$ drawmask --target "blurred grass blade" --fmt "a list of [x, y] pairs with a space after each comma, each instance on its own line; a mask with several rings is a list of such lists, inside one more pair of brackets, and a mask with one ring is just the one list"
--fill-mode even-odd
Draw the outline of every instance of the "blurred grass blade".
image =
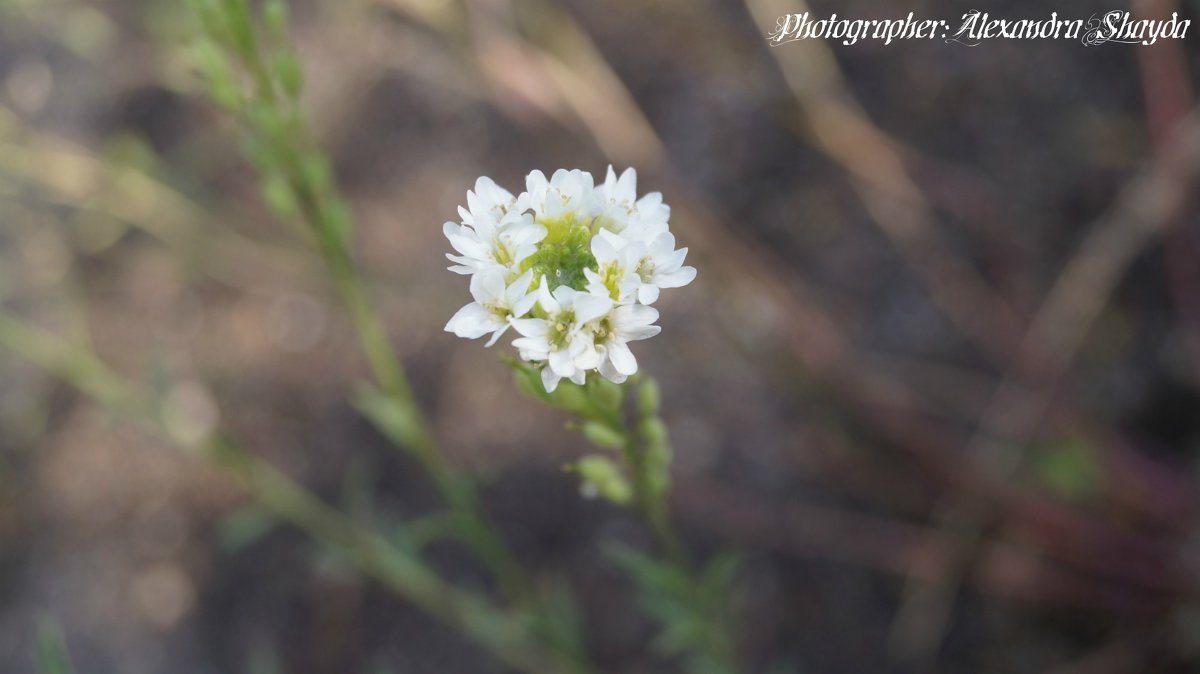
[[71, 665], [61, 630], [55, 621], [47, 620], [41, 623], [38, 628], [38, 661], [40, 674], [72, 674], [74, 670]]

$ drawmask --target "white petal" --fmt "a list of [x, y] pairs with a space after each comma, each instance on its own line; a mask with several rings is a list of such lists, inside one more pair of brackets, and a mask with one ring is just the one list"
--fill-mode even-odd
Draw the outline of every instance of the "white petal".
[[685, 266], [676, 271], [665, 274], [656, 275], [654, 281], [657, 286], [664, 288], [675, 288], [685, 286], [691, 283], [695, 278], [697, 273], [695, 268], [690, 266]]
[[470, 290], [475, 300], [481, 304], [492, 303], [503, 298], [506, 289], [503, 271], [494, 269], [476, 275], [471, 279]]
[[619, 373], [628, 376], [637, 373], [637, 361], [633, 354], [627, 345], [619, 341], [615, 341], [609, 344], [608, 351], [609, 358], [615, 370]]
[[548, 361], [550, 368], [558, 375], [564, 377], [569, 377], [575, 374], [576, 369], [573, 362], [573, 357], [567, 350], [559, 349], [549, 353]]
[[676, 250], [672, 251], [666, 261], [660, 262], [658, 266], [671, 270], [675, 270], [680, 268], [685, 260], [688, 250], [687, 246]]
[[504, 298], [507, 305], [514, 308], [514, 313], [517, 304], [529, 297], [532, 296], [533, 301], [536, 301], [536, 295], [531, 294], [532, 270], [527, 270], [509, 284], [504, 291]]
[[549, 367], [542, 369], [541, 374], [542, 383], [547, 392], [551, 392], [555, 391], [561, 378], [561, 377], [554, 373]]
[[550, 328], [549, 323], [545, 320], [536, 318], [514, 319], [509, 320], [510, 325], [519, 333], [523, 336], [538, 339], [544, 339], [548, 333]]
[[612, 319], [613, 328], [619, 333], [648, 326], [658, 320], [659, 312], [652, 307], [640, 305], [626, 305], [615, 308]]
[[509, 324], [505, 324], [500, 327], [496, 329], [492, 336], [485, 345], [485, 347], [490, 347], [494, 345], [499, 339], [502, 335], [506, 333], [509, 327]]
[[[657, 258], [672, 255], [675, 251], [675, 237], [669, 232], [664, 232], [656, 235], [649, 243], [648, 248], [651, 254]], [[687, 248], [683, 248], [684, 255], [686, 255]]]
[[522, 358], [526, 360], [537, 361], [545, 360], [549, 352], [549, 344], [543, 339], [531, 337], [522, 337], [513, 341], [512, 345], [520, 351]]
[[616, 261], [619, 255], [617, 246], [608, 238], [602, 234], [609, 231], [605, 229], [601, 229], [601, 234], [594, 237], [591, 243], [591, 251], [597, 262], [602, 265]]
[[630, 167], [625, 170], [617, 181], [616, 188], [616, 194], [619, 201], [628, 201], [632, 202], [636, 197], [636, 181], [637, 177], [635, 168]]
[[624, 382], [625, 376], [616, 371], [608, 357], [606, 346], [604, 350], [601, 354], [601, 361], [598, 367], [599, 373], [607, 379], [616, 383]]
[[606, 314], [613, 307], [613, 302], [609, 297], [586, 293], [579, 293], [574, 300], [576, 322], [581, 324], [590, 322]]
[[444, 329], [448, 332], [452, 332], [457, 336], [469, 339], [475, 339], [494, 330], [495, 326], [491, 320], [491, 314], [477, 303], [472, 303], [463, 307], [449, 320]]
[[538, 301], [541, 306], [548, 314], [553, 315], [557, 314], [561, 312], [561, 308], [558, 302], [553, 296], [544, 277], [539, 281], [538, 296]]
[[555, 311], [551, 311], [551, 313], [559, 313], [564, 308], [570, 308], [574, 307], [575, 297], [579, 292], [568, 286], [564, 285], [560, 285], [552, 291], [553, 298], [561, 308]]
[[641, 284], [638, 288], [637, 293], [639, 302], [646, 305], [653, 304], [659, 298], [659, 287], [653, 284]]

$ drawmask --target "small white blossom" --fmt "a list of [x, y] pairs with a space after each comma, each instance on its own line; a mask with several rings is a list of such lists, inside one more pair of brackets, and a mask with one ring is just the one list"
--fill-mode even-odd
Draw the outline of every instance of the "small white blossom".
[[602, 317], [612, 309], [614, 303], [609, 298], [575, 290], [566, 286], [560, 286], [551, 293], [543, 282], [539, 288], [538, 303], [547, 318], [511, 319], [512, 326], [523, 336], [513, 342], [523, 359], [536, 362], [545, 361], [547, 366], [542, 372], [542, 379], [547, 391], [555, 391], [560, 379], [567, 378], [580, 383], [587, 370], [596, 368], [600, 363], [592, 341], [592, 332], [587, 324]]
[[517, 207], [517, 197], [495, 184], [490, 178], [482, 177], [477, 180], [474, 191], [468, 191], [468, 208], [459, 208], [462, 225], [447, 221], [443, 227], [444, 234], [459, 255], [447, 254], [447, 258], [456, 263], [450, 270], [462, 274], [471, 274], [499, 269], [508, 273], [510, 277], [515, 274], [521, 262], [535, 252], [537, 243], [547, 234], [545, 228], [535, 223], [532, 217]]
[[637, 240], [629, 241], [618, 235], [602, 230], [592, 241], [592, 251], [597, 263], [598, 271], [585, 270], [589, 291], [597, 293], [607, 292], [615, 300], [622, 302], [636, 301], [649, 306], [656, 301], [662, 288], [673, 288], [687, 285], [695, 278], [696, 270], [692, 267], [683, 265], [688, 248], [676, 250], [674, 237], [667, 231], [647, 242]]
[[649, 305], [657, 301], [661, 289], [685, 286], [695, 278], [696, 270], [684, 264], [688, 248], [677, 249], [669, 225], [670, 209], [656, 192], [637, 198], [637, 174], [631, 167], [619, 175], [609, 166], [605, 181], [597, 186], [591, 174], [580, 170], [556, 170], [549, 179], [539, 170], [528, 174], [524, 192], [516, 196], [483, 176], [467, 194], [467, 207], [459, 207], [460, 223], [446, 222], [444, 232], [456, 253], [448, 254], [454, 272], [472, 276], [470, 290], [475, 301], [459, 310], [446, 325], [447, 331], [472, 340], [490, 333], [489, 347], [511, 326], [522, 336], [512, 343], [523, 360], [538, 364], [545, 388], [552, 392], [564, 378], [581, 384], [592, 371], [620, 384], [639, 367], [628, 343], [658, 335], [658, 312]]
[[466, 209], [460, 206], [458, 210], [463, 224], [474, 227], [478, 222], [485, 222], [494, 227], [504, 227], [532, 219], [517, 206], [517, 198], [510, 192], [499, 186], [489, 177], [480, 177], [476, 182], [474, 190], [468, 191]]
[[495, 225], [486, 220], [477, 220], [476, 226], [458, 225], [452, 222], [445, 222], [443, 232], [459, 255], [447, 254], [447, 258], [456, 263], [448, 269], [460, 274], [471, 274], [496, 270], [510, 272], [518, 268], [521, 263], [536, 251], [536, 243], [547, 234], [545, 229], [531, 222], [521, 222], [503, 226]]
[[618, 178], [613, 168], [609, 166], [605, 182], [594, 189], [594, 208], [604, 227], [631, 240], [645, 240], [667, 231], [670, 209], [662, 201], [661, 193], [650, 193], [638, 200], [636, 193], [636, 170], [628, 167]]
[[617, 302], [634, 301], [642, 280], [634, 273], [640, 259], [635, 256], [640, 249], [618, 235], [606, 230], [600, 230], [591, 242], [591, 251], [597, 263], [597, 270], [588, 269], [584, 270], [588, 291], [600, 295], [607, 295]]
[[578, 219], [589, 218], [593, 215], [590, 210], [593, 201], [594, 183], [591, 174], [583, 171], [558, 169], [548, 182], [541, 171], [535, 170], [528, 175], [526, 181], [526, 192], [517, 198], [519, 206], [532, 209], [536, 220], [556, 219], [568, 214], [574, 214]]
[[617, 305], [606, 315], [594, 321], [588, 326], [592, 335], [592, 348], [595, 352], [599, 373], [614, 383], [622, 383], [629, 376], [637, 372], [637, 361], [627, 342], [647, 339], [660, 333], [661, 327], [652, 324], [660, 317], [658, 311], [651, 307], [637, 304]]
[[445, 330], [463, 338], [475, 339], [489, 333], [493, 335], [485, 346], [490, 347], [509, 329], [511, 317], [526, 315], [536, 302], [538, 297], [535, 291], [529, 290], [533, 272], [528, 271], [506, 286], [503, 272], [494, 270], [473, 276], [470, 288], [474, 302], [461, 308], [445, 326]]
[[629, 245], [628, 257], [635, 260], [633, 274], [638, 279], [637, 292], [638, 301], [645, 305], [653, 304], [658, 298], [660, 289], [681, 287], [690, 284], [694, 279], [697, 273], [694, 267], [682, 265], [689, 250], [685, 247], [676, 250], [674, 236], [669, 232], [663, 232], [647, 243], [634, 242]]

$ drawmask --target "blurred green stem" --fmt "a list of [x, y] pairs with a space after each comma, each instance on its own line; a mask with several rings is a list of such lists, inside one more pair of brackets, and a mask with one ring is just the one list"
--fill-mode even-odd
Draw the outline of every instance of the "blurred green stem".
[[[671, 634], [675, 653], [686, 653], [691, 674], [733, 674], [738, 671], [734, 641], [725, 616], [729, 584], [720, 573], [721, 582], [711, 583], [709, 570], [696, 571], [672, 523], [669, 506], [671, 449], [665, 425], [659, 414], [661, 392], [655, 380], [643, 374], [618, 386], [594, 375], [583, 385], [562, 381], [554, 392], [545, 391], [538, 368], [510, 359], [518, 388], [542, 402], [580, 418], [582, 435], [602, 449], [617, 451], [622, 467], [618, 467], [603, 453], [582, 458], [574, 467], [591, 492], [635, 509], [653, 536], [657, 554], [651, 563], [625, 564], [626, 568], [655, 568], [651, 581], [634, 577], [649, 613], [662, 623], [663, 635]], [[685, 612], [688, 624], [702, 626], [681, 638], [678, 614], [663, 613], [663, 606], [670, 604]], [[617, 555], [625, 560], [640, 557], [640, 553]]]
[[[634, 424], [630, 424], [618, 413], [609, 420], [625, 439], [620, 448], [622, 458], [629, 468], [633, 483], [634, 505], [654, 537], [656, 545], [663, 556], [684, 568], [689, 567], [685, 551], [671, 521], [668, 499], [669, 493], [665, 466], [659, 467], [663, 474], [656, 476], [648, 460], [649, 443], [639, 430], [645, 422], [651, 419], [657, 420], [656, 414], [651, 417], [639, 409]], [[624, 385], [627, 391], [634, 385], [628, 383]]]
[[398, 550], [378, 534], [354, 522], [316, 498], [302, 486], [217, 432], [195, 443], [184, 445], [165, 420], [158, 399], [124, 379], [88, 352], [52, 334], [0, 312], [0, 345], [53, 374], [114, 412], [135, 420], [141, 427], [211, 461], [236, 476], [259, 503], [326, 546], [342, 551], [360, 571], [403, 597], [421, 609], [480, 643], [509, 665], [532, 674], [551, 672], [587, 672], [587, 668], [544, 650], [530, 638], [526, 616], [498, 608], [488, 600], [450, 585], [416, 556]]
[[[672, 523], [669, 504], [670, 480], [668, 475], [671, 451], [666, 435], [665, 426], [658, 414], [658, 386], [652, 379], [646, 376], [640, 386], [653, 388], [655, 401], [647, 405], [639, 394], [632, 425], [620, 413], [612, 420], [619, 424], [624, 440], [620, 449], [622, 458], [629, 468], [633, 485], [634, 505], [653, 536], [663, 562], [674, 567], [676, 571], [690, 586], [689, 593], [701, 598], [705, 591]], [[692, 674], [733, 674], [738, 671], [732, 638], [718, 616], [708, 616], [712, 627], [704, 644], [698, 644], [707, 657], [702, 671], [697, 667]], [[638, 382], [634, 380], [623, 385], [627, 395]]]
[[[265, 44], [245, 0], [193, 0], [193, 4], [208, 37], [210, 75], [214, 99], [236, 113], [250, 142], [251, 154], [267, 185], [281, 187], [274, 193], [284, 206], [279, 209], [299, 220], [315, 240], [383, 399], [391, 405], [387, 417], [401, 423], [381, 424], [377, 417], [367, 416], [393, 444], [407, 451], [422, 467], [460, 523], [459, 534], [489, 568], [505, 596], [514, 601], [533, 602], [532, 585], [526, 573], [480, 507], [474, 486], [447, 463], [436, 442], [356, 265], [351, 246], [351, 218], [329, 174], [327, 157], [314, 145], [298, 105], [301, 69], [287, 44]], [[275, 43], [286, 41], [283, 2], [267, 3], [263, 11], [272, 15]], [[238, 66], [250, 76], [249, 93], [240, 95], [229, 73]], [[232, 63], [218, 62], [226, 56]]]

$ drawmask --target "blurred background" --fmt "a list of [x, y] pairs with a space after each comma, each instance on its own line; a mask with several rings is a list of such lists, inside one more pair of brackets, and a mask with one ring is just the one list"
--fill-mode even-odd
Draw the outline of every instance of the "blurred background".
[[[1200, 226], [1194, 199], [1200, 150], [1192, 97], [1200, 65], [1196, 36], [1144, 46], [993, 40], [976, 47], [933, 41], [766, 44], [778, 15], [804, 11], [869, 20], [917, 15], [951, 22], [971, 8], [1009, 19], [1047, 17], [1044, 3], [743, 0], [309, 0], [292, 2], [292, 29], [307, 75], [306, 107], [358, 222], [356, 246], [394, 343], [452, 461], [484, 479], [485, 503], [524, 562], [541, 576], [566, 579], [577, 592], [591, 651], [605, 673], [672, 671], [648, 646], [656, 628], [636, 610], [627, 577], [599, 552], [604, 540], [646, 541], [628, 512], [581, 497], [561, 466], [586, 450], [559, 414], [514, 394], [508, 368], [491, 352], [441, 331], [468, 296], [465, 280], [447, 272], [442, 227], [480, 174], [517, 192], [530, 169], [637, 167], [640, 191], [662, 191], [699, 280], [661, 301], [663, 335], [634, 349], [662, 386], [675, 452], [673, 510], [693, 551], [742, 550], [737, 586], [739, 647], [748, 672], [1191, 672], [1200, 669]], [[169, 394], [329, 500], [381, 526], [424, 512], [437, 502], [429, 486], [346, 402], [366, 371], [316, 254], [262, 206], [258, 179], [239, 151], [235, 124], [206, 101], [189, 44], [193, 18], [178, 0], [0, 0], [0, 301], [4, 309], [86, 344], [131, 378], [169, 381]], [[0, 672], [34, 672], [38, 621], [56, 622], [80, 674], [451, 674], [507, 671], [479, 648], [356, 575], [342, 562], [253, 506], [229, 478], [121, 421], [12, 354], [0, 352]], [[465, 584], [481, 574], [460, 548], [433, 549], [438, 568]], [[1134, 2], [1135, 16], [1200, 19], [1198, 3]], [[1072, 0], [1052, 8], [1068, 19], [1125, 7]]]

